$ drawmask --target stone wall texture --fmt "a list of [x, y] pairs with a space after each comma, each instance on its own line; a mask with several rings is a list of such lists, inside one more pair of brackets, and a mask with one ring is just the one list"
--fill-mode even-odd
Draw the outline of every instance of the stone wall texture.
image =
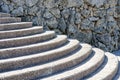
[[57, 34], [64, 34], [68, 35], [68, 37], [77, 39], [81, 42], [86, 42], [91, 44], [94, 46], [98, 47], [107, 51], [113, 51], [118, 49], [119, 47], [120, 49], [120, 0], [0, 0], [0, 11], [12, 14], [12, 16], [16, 16], [21, 17], [23, 21], [31, 21], [35, 24], [33, 25], [43, 25], [45, 29], [50, 30], [55, 30]]

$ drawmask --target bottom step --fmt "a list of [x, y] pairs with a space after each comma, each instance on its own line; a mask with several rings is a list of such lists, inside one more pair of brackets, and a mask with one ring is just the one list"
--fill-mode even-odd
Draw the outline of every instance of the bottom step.
[[[113, 78], [117, 72], [118, 68], [118, 60], [116, 56], [112, 54], [107, 52], [106, 54], [105, 52], [106, 57], [104, 62], [102, 66], [100, 66], [100, 68], [94, 73], [93, 74], [93, 75], [86, 79], [83, 80], [97, 80], [95, 79], [100, 80], [113, 80]], [[105, 64], [104, 65], [104, 63], [105, 63]]]
[[92, 58], [85, 63], [81, 65], [79, 65], [74, 68], [69, 70], [62, 73], [59, 73], [55, 75], [45, 78], [39, 80], [76, 80], [80, 79], [89, 74], [95, 70], [100, 66], [104, 59], [104, 52], [102, 50], [95, 48], [92, 50], [94, 51], [93, 54], [94, 54]]

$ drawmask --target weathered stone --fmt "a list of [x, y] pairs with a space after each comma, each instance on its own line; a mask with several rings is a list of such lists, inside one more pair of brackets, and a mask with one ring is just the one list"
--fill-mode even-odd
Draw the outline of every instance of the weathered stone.
[[88, 17], [90, 13], [90, 12], [91, 11], [84, 9], [86, 10], [82, 10], [81, 14], [83, 15], [81, 16]]
[[70, 11], [69, 23], [70, 22], [72, 24], [74, 24], [75, 20], [75, 10], [74, 9]]
[[76, 38], [81, 42], [83, 42], [90, 43], [92, 39], [92, 32], [90, 31], [80, 31], [77, 35], [76, 33]]
[[3, 12], [8, 13], [10, 12], [8, 5], [4, 4], [1, 6]]
[[114, 14], [115, 8], [111, 8], [107, 10], [107, 14], [113, 16]]
[[61, 35], [63, 33], [58, 29], [54, 29], [54, 30], [57, 34]]
[[99, 7], [103, 5], [105, 1], [106, 0], [86, 0], [87, 2], [93, 6]]
[[59, 26], [58, 27], [61, 31], [65, 33], [67, 27], [64, 19], [62, 17], [59, 21]]
[[45, 0], [44, 2], [44, 6], [48, 8], [52, 8], [56, 6], [55, 5], [54, 0]]
[[83, 0], [68, 0], [68, 4], [67, 7], [81, 7], [79, 6], [83, 5]]
[[35, 5], [38, 1], [39, 0], [26, 0], [26, 5], [29, 7], [31, 7]]
[[61, 11], [57, 8], [53, 8], [49, 10], [56, 18], [60, 18], [61, 17], [60, 12]]
[[14, 5], [12, 4], [10, 5], [9, 6], [9, 10], [12, 11], [14, 10]]
[[89, 20], [92, 21], [96, 21], [100, 19], [96, 17], [95, 17], [90, 17]]
[[18, 8], [12, 11], [12, 14], [16, 16], [20, 16], [24, 14], [23, 11], [23, 7], [18, 7]]
[[62, 16], [67, 19], [69, 17], [70, 13], [69, 9], [64, 9], [62, 12]]
[[53, 17], [53, 15], [47, 10], [45, 10], [45, 14], [44, 12], [43, 16], [45, 19], [49, 19]]
[[25, 1], [23, 0], [12, 0], [12, 2], [18, 6], [23, 6], [25, 3]]
[[58, 26], [58, 21], [57, 23], [56, 18], [51, 18], [51, 19], [46, 21], [47, 25], [50, 29], [56, 29]]
[[94, 28], [94, 24], [91, 23], [88, 19], [84, 19], [83, 21], [82, 19], [81, 25], [81, 29], [84, 30], [90, 30]]
[[37, 11], [38, 11], [38, 7], [36, 6], [31, 7], [33, 8], [28, 8], [27, 13], [27, 14], [35, 16]]
[[80, 24], [81, 20], [81, 14], [80, 13], [76, 13], [75, 16], [75, 22], [76, 24]]

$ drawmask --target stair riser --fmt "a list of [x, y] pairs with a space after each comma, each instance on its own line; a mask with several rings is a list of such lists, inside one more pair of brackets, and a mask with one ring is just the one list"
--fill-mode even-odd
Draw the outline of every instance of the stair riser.
[[21, 22], [21, 18], [3, 18], [5, 19], [1, 18], [0, 19], [0, 24], [8, 23]]
[[[14, 69], [19, 67], [23, 67], [29, 65], [38, 64], [36, 63], [41, 63], [55, 59], [68, 54], [69, 53], [75, 50], [79, 47], [79, 43], [77, 44], [72, 47], [62, 51], [57, 52], [59, 51], [57, 51], [52, 53], [52, 54], [41, 56], [33, 57], [26, 59], [15, 61], [8, 62], [4, 63], [6, 62], [0, 64], [0, 70], [3, 70], [1, 71], [8, 69], [6, 70], [10, 69]], [[43, 52], [42, 54], [44, 54]]]
[[[86, 53], [88, 54], [81, 57], [79, 57], [71, 61], [65, 62], [67, 63], [62, 63], [58, 65], [53, 66], [52, 64], [50, 67], [45, 67], [38, 70], [39, 69], [37, 69], [33, 71], [29, 71], [25, 73], [20, 74], [22, 75], [17, 75], [13, 76], [5, 77], [5, 80], [9, 80], [7, 79], [12, 80], [20, 80], [25, 79], [23, 80], [33, 79], [37, 77], [39, 77], [51, 74], [56, 72], [59, 71], [66, 69], [75, 65], [79, 63], [87, 57], [88, 57], [88, 56], [91, 52], [91, 50]], [[69, 80], [71, 80], [70, 78]]]
[[35, 28], [37, 29], [33, 29], [20, 31], [6, 32], [2, 33], [1, 31], [0, 34], [0, 39], [12, 38], [17, 37], [25, 36], [34, 34], [42, 32], [44, 30], [41, 28]]
[[42, 45], [41, 44], [32, 46], [33, 47], [22, 47], [17, 49], [15, 48], [11, 50], [1, 50], [0, 53], [0, 57], [3, 58], [13, 57], [17, 56], [26, 55], [37, 52], [39, 52], [47, 50], [52, 49], [65, 43], [66, 43], [67, 39], [68, 38], [63, 38], [65, 39], [62, 39], [53, 43], [50, 43]]
[[28, 38], [18, 39], [14, 40], [16, 39], [13, 40], [5, 41], [4, 40], [0, 41], [0, 47], [3, 48], [13, 47], [25, 45], [30, 44], [36, 43], [42, 41], [50, 39], [54, 37], [55, 37], [55, 33], [51, 33], [51, 34], [39, 36]]
[[0, 13], [0, 17], [10, 17], [10, 14], [2, 13]]
[[7, 30], [20, 29], [32, 27], [32, 22], [28, 22], [26, 23], [20, 23], [14, 24], [16, 23], [12, 24], [0, 24], [0, 30]]

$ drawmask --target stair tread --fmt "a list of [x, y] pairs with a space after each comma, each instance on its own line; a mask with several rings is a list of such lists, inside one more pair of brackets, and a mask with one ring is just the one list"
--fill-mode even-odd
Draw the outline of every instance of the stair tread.
[[[0, 31], [0, 39], [5, 39], [6, 38], [20, 37], [20, 36], [24, 36], [25, 35], [25, 36], [29, 34], [32, 34], [30, 31], [34, 31], [35, 30], [35, 33], [37, 33], [43, 31], [43, 27], [40, 26], [34, 26], [35, 27], [25, 28], [25, 29], [18, 29], [18, 30]], [[36, 32], [36, 30], [38, 31]], [[27, 33], [28, 32], [28, 33]], [[34, 34], [34, 33], [33, 34]]]
[[52, 38], [55, 36], [55, 32], [53, 31], [45, 31], [45, 32], [38, 34], [31, 35], [27, 36], [19, 37], [4, 39], [1, 39], [0, 42], [1, 45], [0, 46], [1, 48], [5, 47], [4, 48], [8, 47], [12, 47], [15, 46], [13, 47], [18, 46], [30, 44], [37, 42], [38, 42]]
[[105, 66], [98, 72], [86, 79], [89, 80], [97, 80], [95, 79], [102, 80], [112, 80], [112, 79], [115, 75], [117, 71], [118, 67], [118, 60], [116, 56], [110, 53], [106, 52], [105, 54], [106, 56], [108, 61], [107, 62]]
[[35, 27], [25, 28], [25, 29], [13, 30], [4, 31], [0, 31], [0, 33], [4, 33], [13, 32], [24, 31], [25, 30], [34, 29], [39, 28], [37, 29], [42, 28], [44, 27], [38, 26], [33, 26]]
[[[41, 75], [42, 76], [43, 74], [43, 76], [48, 74], [52, 74], [50, 73], [55, 72], [61, 69], [62, 69], [75, 65], [79, 62], [80, 62], [86, 58], [91, 52], [91, 48], [92, 49], [90, 45], [85, 44], [85, 45], [83, 44], [81, 49], [77, 52], [72, 55], [58, 60], [48, 63], [41, 65], [31, 67], [22, 69], [23, 70], [18, 70], [7, 72], [0, 74], [0, 79], [5, 78], [9, 77], [7, 78], [12, 79], [24, 79], [28, 78], [26, 79], [31, 79], [37, 77]], [[28, 76], [28, 74], [31, 74], [31, 76]]]
[[0, 50], [0, 57], [6, 57], [12, 55], [13, 57], [13, 54], [16, 55], [20, 54], [18, 55], [26, 54], [30, 54], [30, 53], [34, 51], [32, 50], [39, 51], [46, 50], [47, 48], [51, 48], [50, 49], [54, 47], [58, 47], [57, 46], [62, 44], [66, 42], [67, 40], [67, 36], [63, 35], [58, 35], [57, 37], [51, 40], [41, 43], [34, 44], [22, 46], [9, 48], [1, 49]]
[[15, 23], [10, 23], [4, 24], [0, 24], [0, 30], [5, 30], [18, 29], [30, 27], [32, 27], [32, 22], [19, 22]]
[[[67, 44], [63, 46], [56, 49], [55, 49], [48, 51], [40, 53], [30, 55], [19, 57], [18, 57], [7, 59], [0, 60], [0, 67], [1, 65], [0, 70], [3, 70], [7, 68], [11, 68], [12, 67], [13, 68], [17, 66], [20, 66], [18, 67], [23, 66], [30, 64], [34, 64], [40, 62], [38, 63], [43, 62], [45, 62], [50, 60], [53, 59], [66, 55], [77, 48], [78, 48], [79, 44], [79, 41], [75, 40], [68, 40], [71, 41]], [[36, 59], [38, 60], [35, 60]], [[24, 63], [25, 62], [27, 63]], [[13, 66], [10, 66], [11, 65]]]
[[[74, 68], [66, 71], [52, 76], [46, 78], [40, 79], [43, 80], [60, 80], [64, 79], [68, 80], [72, 79], [73, 80], [77, 80], [84, 77], [85, 76], [89, 74], [96, 69], [97, 69], [98, 66], [96, 65], [100, 65], [102, 62], [104, 58], [104, 52], [102, 50], [95, 48], [93, 48], [93, 51], [95, 51], [94, 55], [90, 60], [83, 64], [79, 66], [77, 66]], [[85, 49], [84, 51], [86, 51]]]

